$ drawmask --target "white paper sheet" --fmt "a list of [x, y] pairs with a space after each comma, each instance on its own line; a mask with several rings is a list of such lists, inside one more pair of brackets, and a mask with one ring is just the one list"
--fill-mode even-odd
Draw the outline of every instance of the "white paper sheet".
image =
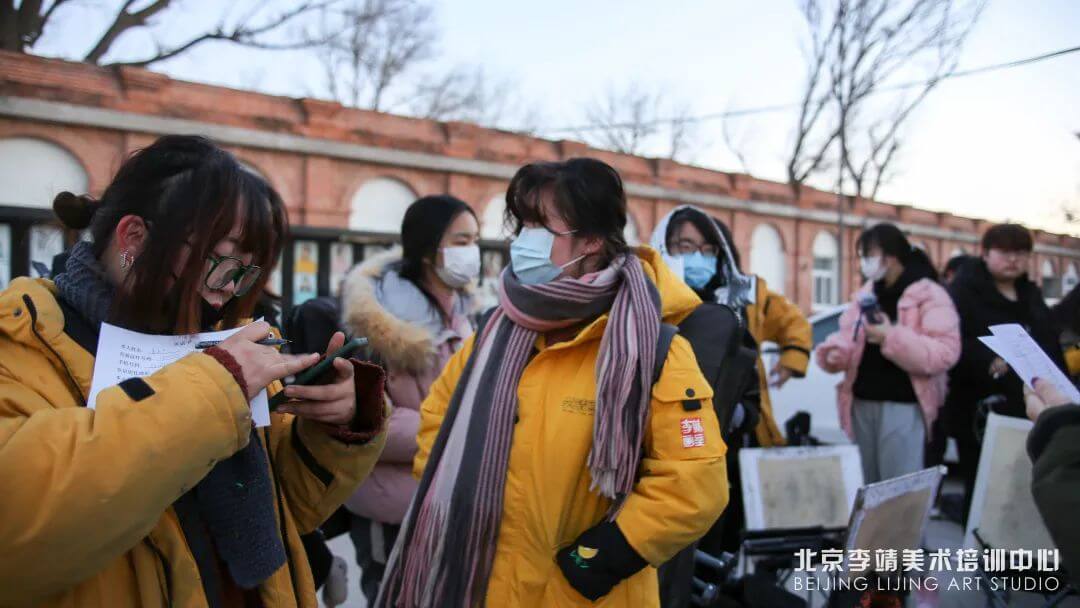
[[1031, 387], [1034, 378], [1050, 382], [1073, 403], [1080, 403], [1080, 391], [1019, 324], [1002, 324], [989, 327], [993, 335], [978, 338], [1006, 362], [1014, 370], [1027, 386]]
[[[104, 323], [101, 328], [87, 407], [95, 408], [97, 395], [106, 388], [112, 387], [129, 378], [147, 376], [195, 351], [195, 345], [200, 341], [224, 340], [242, 328], [180, 336], [142, 334]], [[251, 402], [252, 419], [258, 427], [270, 425], [267, 393], [264, 389]]]

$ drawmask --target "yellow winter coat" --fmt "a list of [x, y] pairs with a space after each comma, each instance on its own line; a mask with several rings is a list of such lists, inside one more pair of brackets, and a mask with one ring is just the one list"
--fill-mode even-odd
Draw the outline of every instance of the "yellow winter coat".
[[[812, 329], [807, 319], [796, 305], [782, 295], [769, 290], [764, 278], [757, 277], [756, 302], [746, 307], [747, 320], [749, 332], [758, 344], [768, 341], [776, 343], [781, 351], [779, 364], [793, 371], [795, 376], [804, 376], [807, 370], [812, 343]], [[761, 419], [754, 432], [761, 447], [784, 446], [785, 440], [774, 419], [769, 394], [767, 372], [760, 356], [757, 362], [761, 400]]]
[[1080, 346], [1075, 346], [1075, 345], [1066, 349], [1064, 355], [1067, 370], [1070, 376], [1075, 376], [1080, 375]]
[[[588, 489], [591, 479], [586, 462], [592, 441], [596, 386], [595, 372], [600, 340], [608, 319], [606, 315], [592, 322], [571, 340], [547, 346], [541, 335], [536, 344], [538, 351], [525, 368], [517, 392], [519, 407], [510, 454], [498, 543], [486, 599], [487, 607], [554, 606], [592, 605], [566, 582], [555, 560], [556, 553], [602, 519], [611, 502]], [[710, 528], [728, 502], [728, 487], [724, 457], [726, 450], [712, 406], [712, 390], [700, 372], [689, 343], [677, 335], [672, 344], [660, 378], [652, 390], [651, 411], [638, 483], [615, 521], [633, 548], [652, 565], [619, 584], [595, 606], [658, 607], [656, 568]], [[422, 405], [414, 474], [421, 475], [453, 391], [473, 346], [471, 338], [448, 364]], [[664, 322], [677, 323], [700, 303], [696, 295], [667, 269], [654, 249], [639, 248], [645, 271], [661, 293]], [[702, 447], [684, 447], [683, 427], [692, 427], [697, 418], [706, 437]]]
[[[213, 358], [202, 353], [189, 356], [144, 379], [155, 393], [137, 402], [118, 386], [100, 392], [95, 411], [81, 406], [91, 382], [94, 357], [64, 332], [64, 318], [51, 282], [19, 278], [0, 294], [0, 550], [0, 606], [129, 607], [203, 607], [207, 605], [197, 568], [171, 505], [220, 461], [247, 444], [251, 429], [249, 405], [232, 375]], [[299, 535], [313, 530], [349, 496], [371, 469], [383, 446], [383, 437], [363, 445], [342, 444], [314, 426], [287, 415], [272, 414], [272, 426], [258, 430], [267, 449], [277, 501], [275, 509], [285, 541], [288, 563], [260, 586], [260, 598], [266, 607], [317, 606], [313, 581]]]

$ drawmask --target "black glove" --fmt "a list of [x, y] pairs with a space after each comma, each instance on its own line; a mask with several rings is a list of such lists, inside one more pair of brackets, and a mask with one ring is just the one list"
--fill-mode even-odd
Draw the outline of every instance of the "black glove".
[[559, 551], [556, 556], [556, 561], [569, 584], [583, 596], [591, 601], [595, 601], [608, 593], [618, 584], [644, 568], [648, 564], [631, 546], [614, 522], [603, 522], [585, 532], [570, 545]]

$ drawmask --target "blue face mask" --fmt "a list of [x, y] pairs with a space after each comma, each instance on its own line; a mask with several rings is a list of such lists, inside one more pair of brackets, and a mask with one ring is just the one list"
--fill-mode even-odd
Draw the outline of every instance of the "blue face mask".
[[[563, 268], [583, 258], [583, 255], [561, 266], [556, 265], [552, 262], [550, 257], [554, 241], [555, 234], [542, 227], [524, 227], [511, 243], [510, 250], [512, 271], [523, 284], [533, 285], [547, 283], [557, 278], [563, 273]], [[570, 231], [559, 235], [561, 236], [571, 234], [576, 231]]]
[[700, 252], [696, 252], [692, 254], [682, 254], [682, 258], [684, 270], [684, 279], [689, 286], [695, 289], [701, 289], [705, 287], [714, 276], [716, 272], [717, 260], [716, 256], [705, 256]]

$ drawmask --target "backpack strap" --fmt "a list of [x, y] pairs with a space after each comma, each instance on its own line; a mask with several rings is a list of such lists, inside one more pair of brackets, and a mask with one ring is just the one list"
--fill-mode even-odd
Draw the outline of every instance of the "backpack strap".
[[652, 379], [654, 385], [659, 381], [661, 373], [673, 340], [679, 330], [677, 326], [665, 323], [661, 323], [658, 337]]

